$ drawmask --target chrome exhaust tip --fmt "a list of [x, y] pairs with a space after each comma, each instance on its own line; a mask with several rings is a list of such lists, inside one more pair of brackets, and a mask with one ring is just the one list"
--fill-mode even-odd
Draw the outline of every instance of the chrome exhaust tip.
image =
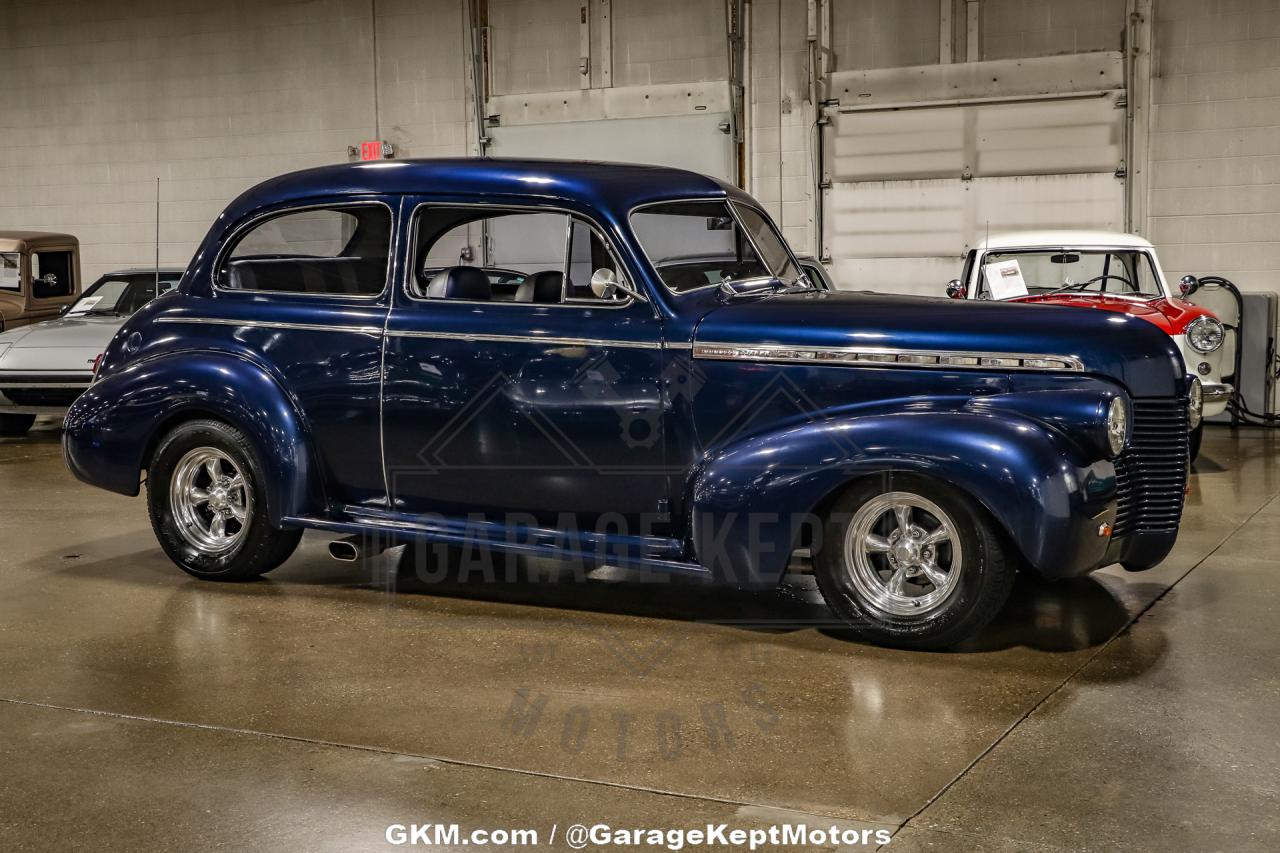
[[361, 550], [355, 541], [351, 538], [336, 540], [329, 542], [328, 549], [331, 557], [337, 561], [346, 562], [354, 562], [358, 561], [361, 555]]

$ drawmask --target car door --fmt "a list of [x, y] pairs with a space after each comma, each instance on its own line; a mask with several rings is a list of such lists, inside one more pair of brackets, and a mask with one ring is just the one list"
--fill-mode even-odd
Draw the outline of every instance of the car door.
[[[477, 516], [504, 527], [539, 526], [644, 536], [661, 518], [670, 487], [664, 466], [661, 325], [649, 303], [617, 291], [612, 298], [596, 298], [584, 276], [595, 263], [625, 275], [599, 229], [565, 211], [519, 206], [491, 207], [418, 201], [411, 225], [410, 256], [386, 326], [383, 416], [385, 466], [394, 510], [405, 515]], [[499, 265], [527, 276], [513, 300], [496, 298], [484, 269]]]
[[355, 199], [341, 198], [286, 206], [254, 216], [229, 237], [215, 265], [215, 300], [211, 301], [209, 323], [236, 326], [235, 345], [277, 372], [304, 416], [329, 511], [337, 514], [350, 507], [385, 507], [387, 503], [380, 450], [382, 334], [388, 310], [390, 282], [394, 281], [395, 229], [400, 199], [394, 196], [372, 196]]

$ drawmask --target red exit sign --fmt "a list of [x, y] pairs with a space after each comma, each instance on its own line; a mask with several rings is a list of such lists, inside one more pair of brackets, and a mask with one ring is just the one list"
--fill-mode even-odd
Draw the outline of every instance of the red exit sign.
[[361, 161], [380, 160], [386, 158], [390, 154], [389, 150], [390, 146], [384, 142], [379, 140], [365, 141], [360, 143], [360, 157]]

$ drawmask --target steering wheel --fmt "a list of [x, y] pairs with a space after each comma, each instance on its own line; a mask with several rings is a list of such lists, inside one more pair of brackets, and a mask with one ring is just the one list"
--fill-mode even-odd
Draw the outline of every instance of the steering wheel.
[[1128, 286], [1130, 290], [1135, 290], [1133, 283], [1128, 279], [1120, 275], [1102, 274], [1091, 279], [1084, 283], [1082, 287], [1086, 287], [1090, 284], [1108, 279], [1115, 279], [1121, 281]]
[[1069, 284], [1054, 290], [1044, 295], [1051, 295], [1063, 292], [1075, 290], [1082, 290], [1093, 283], [1109, 279], [1113, 279], [1124, 282], [1131, 290], [1135, 289], [1132, 282], [1126, 278], [1122, 276], [1110, 274], [1102, 274], [1083, 282]]

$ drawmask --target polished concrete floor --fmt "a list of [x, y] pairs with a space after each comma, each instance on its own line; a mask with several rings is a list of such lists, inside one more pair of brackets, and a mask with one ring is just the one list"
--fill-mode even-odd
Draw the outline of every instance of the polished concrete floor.
[[774, 594], [747, 594], [602, 570], [584, 580], [546, 566], [524, 566], [514, 578], [426, 583], [396, 570], [399, 550], [358, 565], [330, 561], [323, 537], [307, 538], [295, 558], [261, 582], [230, 586], [198, 582], [169, 565], [154, 543], [142, 502], [78, 485], [63, 468], [55, 430], [0, 445], [0, 850], [384, 850], [387, 825], [453, 821], [467, 828], [567, 826], [576, 823], [689, 828], [721, 821], [742, 829], [785, 823], [887, 830], [890, 850], [1276, 850], [1280, 839], [1280, 434], [1211, 429], [1195, 475], [1183, 532], [1173, 556], [1156, 570], [1132, 576], [1117, 568], [1053, 586], [1023, 578], [999, 622], [968, 648], [945, 654], [899, 652], [853, 643], [822, 627], [827, 618], [806, 575]]

